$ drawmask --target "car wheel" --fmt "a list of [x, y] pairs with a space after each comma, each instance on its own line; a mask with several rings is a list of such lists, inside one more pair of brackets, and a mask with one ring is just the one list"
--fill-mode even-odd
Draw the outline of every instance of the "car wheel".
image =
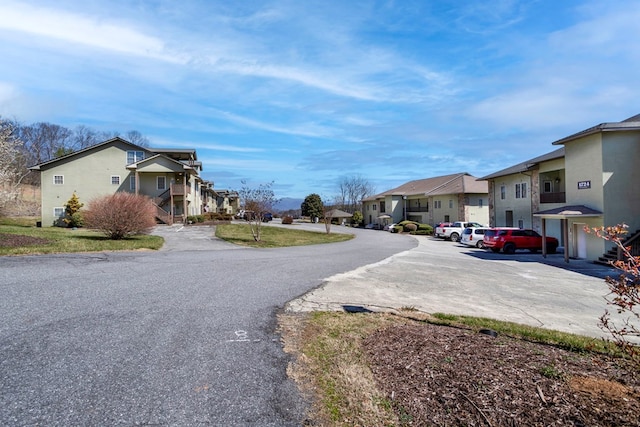
[[481, 240], [476, 243], [476, 247], [480, 249], [485, 249], [485, 246], [483, 241]]
[[451, 233], [450, 238], [451, 241], [454, 242], [458, 242], [459, 238], [459, 235], [456, 233]]
[[503, 248], [503, 252], [506, 254], [511, 254], [515, 253], [516, 248], [514, 244], [510, 243], [506, 243]]
[[495, 248], [491, 248], [491, 251], [495, 253], [498, 253], [500, 250], [501, 249]]
[[557, 246], [555, 245], [548, 245], [547, 248], [547, 253], [551, 254], [555, 254], [557, 249]]

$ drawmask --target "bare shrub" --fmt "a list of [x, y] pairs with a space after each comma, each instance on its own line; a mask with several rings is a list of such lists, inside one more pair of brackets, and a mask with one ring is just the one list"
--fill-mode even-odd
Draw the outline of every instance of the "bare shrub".
[[287, 215], [282, 218], [282, 224], [292, 224], [293, 222], [293, 217], [289, 215]]
[[85, 226], [97, 229], [101, 231], [109, 238], [115, 240], [122, 239], [132, 235], [141, 234], [145, 234], [151, 231], [156, 225], [155, 218], [156, 208], [152, 201], [146, 196], [123, 192], [119, 192], [112, 195], [110, 195], [91, 201], [87, 209], [84, 213]]
[[621, 272], [618, 277], [609, 277], [605, 279], [611, 293], [606, 298], [608, 305], [615, 306], [618, 314], [628, 316], [615, 322], [612, 318], [611, 314], [607, 309], [600, 319], [600, 327], [611, 334], [615, 343], [623, 352], [629, 356], [640, 370], [640, 347], [638, 347], [638, 341], [640, 337], [640, 256], [632, 256], [631, 247], [624, 245], [624, 241], [627, 236], [627, 224], [620, 224], [613, 227], [599, 227], [591, 229], [585, 226], [585, 231], [594, 233], [599, 237], [614, 243], [618, 249], [619, 259], [610, 263]]
[[415, 224], [411, 223], [406, 223], [408, 224], [404, 224], [403, 228], [405, 232], [415, 232], [418, 228], [419, 227]]

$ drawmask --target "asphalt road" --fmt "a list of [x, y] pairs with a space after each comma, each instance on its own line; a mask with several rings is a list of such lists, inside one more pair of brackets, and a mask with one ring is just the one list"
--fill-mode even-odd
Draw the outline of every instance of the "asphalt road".
[[210, 228], [161, 228], [168, 239], [167, 247], [157, 252], [100, 253], [0, 258], [0, 425], [92, 426], [141, 425], [297, 426], [302, 424], [306, 407], [294, 384], [286, 376], [288, 357], [283, 352], [276, 326], [276, 313], [291, 300], [322, 284], [325, 278], [385, 259], [391, 255], [417, 246], [415, 238], [367, 230], [354, 230], [358, 238], [338, 244], [262, 250], [239, 248], [213, 239]]

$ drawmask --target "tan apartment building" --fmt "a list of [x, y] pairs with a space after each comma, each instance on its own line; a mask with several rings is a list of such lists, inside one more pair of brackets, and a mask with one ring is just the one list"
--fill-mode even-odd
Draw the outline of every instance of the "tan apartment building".
[[488, 224], [489, 218], [487, 181], [480, 181], [466, 172], [449, 175], [410, 181], [400, 186], [362, 200], [364, 221], [367, 224], [377, 224], [381, 227], [387, 224], [398, 223], [404, 219], [432, 225], [442, 222], [459, 221], [477, 222], [483, 224]]
[[[565, 248], [565, 259], [576, 258], [596, 261], [614, 245], [585, 231], [585, 227], [589, 228], [615, 225], [624, 223], [629, 226], [630, 243], [636, 253], [640, 254], [640, 238], [635, 239], [640, 228], [640, 170], [638, 163], [640, 156], [640, 114], [623, 121], [603, 123], [553, 142], [559, 149], [482, 178], [489, 182], [490, 210], [491, 225], [531, 227], [546, 235], [557, 237]], [[528, 188], [527, 198], [523, 197], [522, 183]], [[518, 185], [520, 185], [520, 197], [517, 201]]]
[[202, 163], [197, 160], [196, 150], [190, 149], [155, 149], [137, 146], [121, 138], [117, 137], [74, 153], [33, 166], [32, 170], [41, 172], [42, 226], [52, 226], [64, 216], [66, 204], [74, 192], [85, 206], [92, 199], [122, 191], [148, 195], [157, 204], [157, 219], [167, 223], [186, 221], [187, 216], [203, 214], [206, 206], [218, 206], [212, 183], [201, 180]]

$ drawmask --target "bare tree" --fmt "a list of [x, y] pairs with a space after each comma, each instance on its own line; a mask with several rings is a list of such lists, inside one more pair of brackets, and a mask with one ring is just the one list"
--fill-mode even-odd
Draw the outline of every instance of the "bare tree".
[[149, 147], [149, 140], [138, 131], [136, 130], [132, 130], [130, 131], [129, 131], [125, 134], [124, 139], [134, 144], [138, 145], [142, 147]]
[[20, 138], [24, 143], [27, 150], [32, 157], [33, 163], [37, 164], [51, 160], [62, 155], [69, 154], [72, 143], [72, 132], [67, 128], [54, 124], [44, 122], [40, 122], [32, 125], [21, 127], [18, 132]]
[[24, 163], [22, 147], [24, 143], [14, 134], [14, 124], [8, 121], [5, 121], [0, 118], [0, 212], [4, 210], [8, 203], [15, 202], [19, 194], [19, 187], [23, 179], [29, 171], [21, 167]]
[[340, 179], [338, 186], [339, 192], [335, 199], [338, 208], [350, 213], [352, 213], [361, 210], [362, 199], [363, 199], [375, 193], [375, 188], [367, 179], [360, 175], [351, 175]]
[[100, 137], [98, 133], [94, 130], [83, 125], [78, 125], [75, 129], [73, 133], [73, 150], [81, 150], [94, 145], [98, 144], [100, 141]]
[[271, 212], [273, 206], [277, 201], [274, 193], [272, 189], [273, 183], [261, 184], [256, 188], [252, 188], [247, 185], [246, 181], [242, 181], [243, 186], [238, 193], [240, 197], [246, 219], [249, 223], [254, 240], [258, 243], [261, 239], [261, 226], [265, 218], [265, 214]]

